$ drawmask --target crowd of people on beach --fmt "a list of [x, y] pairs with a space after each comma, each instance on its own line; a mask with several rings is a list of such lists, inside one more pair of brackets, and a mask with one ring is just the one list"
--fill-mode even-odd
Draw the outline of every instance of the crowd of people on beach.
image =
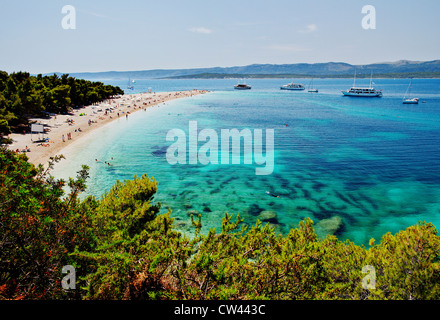
[[[128, 121], [131, 110], [145, 110], [150, 106], [158, 105], [174, 98], [193, 96], [199, 93], [205, 93], [205, 90], [195, 90], [191, 91], [185, 91], [169, 93], [165, 94], [159, 93], [138, 94], [121, 96], [113, 99], [109, 99], [101, 102], [92, 104], [91, 109], [84, 109], [84, 111], [77, 111], [77, 115], [72, 114], [63, 120], [69, 127], [73, 127], [79, 124], [87, 122], [88, 127], [99, 122], [112, 119], [116, 114], [119, 119], [123, 115]], [[60, 130], [55, 129], [63, 125], [60, 123], [55, 123], [58, 115], [54, 115], [52, 119], [55, 125], [44, 124], [52, 129], [45, 128], [43, 133], [57, 136], [57, 131], [61, 140], [46, 138], [36, 141], [30, 141], [39, 143], [34, 146], [51, 147], [59, 142], [64, 143], [74, 139], [74, 133], [80, 133], [84, 131], [79, 126], [73, 130], [68, 132], [64, 129]], [[27, 146], [23, 149], [22, 147], [14, 150], [17, 152], [29, 152], [32, 150]], [[88, 118], [85, 122], [75, 116]], [[38, 154], [39, 149], [35, 150]], [[113, 164], [105, 163], [110, 166]]]
[[31, 152], [31, 150], [27, 145], [24, 149], [20, 150], [21, 149], [16, 149], [15, 151], [16, 153], [20, 153]]

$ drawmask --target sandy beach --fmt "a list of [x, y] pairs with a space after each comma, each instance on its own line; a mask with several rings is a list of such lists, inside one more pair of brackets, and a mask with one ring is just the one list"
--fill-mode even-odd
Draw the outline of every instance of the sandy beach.
[[53, 115], [49, 118], [45, 119], [30, 119], [44, 125], [46, 133], [30, 133], [22, 134], [14, 133], [8, 136], [14, 141], [8, 148], [20, 152], [25, 152], [29, 159], [29, 161], [35, 165], [42, 164], [46, 166], [51, 156], [62, 154], [61, 150], [69, 145], [79, 137], [90, 134], [98, 128], [108, 123], [121, 117], [130, 117], [134, 112], [172, 100], [196, 95], [208, 92], [204, 90], [192, 90], [190, 91], [152, 93], [142, 93], [125, 95], [96, 104], [73, 110], [72, 114], [60, 115]]

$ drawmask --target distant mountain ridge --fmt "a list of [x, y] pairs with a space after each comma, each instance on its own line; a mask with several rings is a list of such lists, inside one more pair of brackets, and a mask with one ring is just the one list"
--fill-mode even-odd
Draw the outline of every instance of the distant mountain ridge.
[[320, 76], [343, 76], [352, 77], [355, 71], [359, 74], [388, 74], [411, 73], [440, 73], [440, 60], [426, 61], [419, 61], [399, 60], [401, 61], [377, 63], [365, 65], [353, 65], [341, 62], [316, 63], [312, 64], [305, 63], [291, 64], [255, 64], [244, 66], [183, 69], [160, 69], [137, 71], [114, 71], [100, 72], [70, 73], [70, 76], [92, 80], [97, 79], [105, 80], [138, 79], [154, 79], [184, 77], [189, 78], [193, 75], [195, 76], [203, 74], [234, 75], [248, 75], [257, 74], [261, 77], [265, 75], [297, 75]]

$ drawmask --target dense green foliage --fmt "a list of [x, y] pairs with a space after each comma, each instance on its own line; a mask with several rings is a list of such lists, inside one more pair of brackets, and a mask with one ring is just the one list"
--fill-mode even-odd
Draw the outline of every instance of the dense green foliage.
[[[130, 181], [118, 182], [100, 200], [90, 196], [80, 202], [78, 195], [84, 189], [88, 175], [86, 166], [79, 172], [77, 179], [69, 179], [70, 194], [63, 194], [64, 181], [52, 179], [42, 167], [36, 168], [26, 161], [26, 157], [1, 148], [0, 157], [0, 298], [7, 299], [256, 299], [440, 299], [440, 238], [432, 224], [420, 223], [394, 235], [385, 234], [378, 245], [372, 240], [368, 249], [348, 241], [342, 242], [332, 235], [323, 240], [318, 238], [309, 219], [303, 221], [286, 236], [276, 234], [271, 226], [258, 223], [250, 228], [241, 226], [242, 218], [225, 214], [221, 231], [212, 230], [207, 234], [200, 234], [201, 218], [192, 217], [195, 235], [190, 239], [174, 229], [170, 212], [159, 215], [160, 205], [153, 200], [157, 189], [157, 182], [145, 175]], [[73, 265], [78, 273], [76, 290], [64, 290], [61, 286], [63, 265]], [[366, 275], [362, 271], [367, 264], [376, 270], [376, 288], [364, 288], [363, 280]], [[51, 164], [60, 159], [53, 158]]]
[[66, 113], [70, 107], [76, 107], [87, 105], [104, 100], [118, 94], [124, 94], [120, 88], [104, 84], [100, 82], [93, 82], [81, 79], [76, 79], [65, 74], [60, 77], [55, 74], [51, 76], [32, 76], [26, 72], [20, 72], [9, 74], [0, 70], [0, 144], [2, 141], [2, 137], [6, 136], [21, 125], [27, 125], [29, 116], [41, 116], [42, 112], [61, 113]]

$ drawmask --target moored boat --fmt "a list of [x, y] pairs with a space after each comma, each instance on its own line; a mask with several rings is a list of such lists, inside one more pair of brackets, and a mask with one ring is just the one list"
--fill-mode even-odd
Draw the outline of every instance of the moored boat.
[[136, 82], [133, 80], [131, 82], [130, 77], [128, 81], [127, 89], [134, 90], [134, 86], [131, 84], [134, 83]]
[[250, 85], [244, 84], [238, 84], [234, 86], [234, 89], [239, 90], [250, 90], [252, 87]]
[[413, 98], [409, 99], [405, 99], [403, 100], [403, 104], [417, 104], [419, 103], [419, 99], [417, 98]]
[[372, 75], [371, 73], [370, 82], [370, 86], [368, 87], [356, 87], [356, 71], [355, 73], [354, 82], [353, 87], [352, 87], [348, 90], [342, 91], [342, 92], [344, 96], [357, 97], [380, 97], [384, 96], [382, 90], [378, 90], [373, 87], [372, 86], [373, 82], [372, 81]]
[[372, 88], [370, 88], [353, 87], [348, 90], [342, 92], [344, 96], [359, 97], [382, 97], [383, 95], [382, 90], [377, 90], [371, 87]]
[[303, 84], [289, 83], [291, 84], [287, 84], [280, 87], [281, 90], [305, 90], [305, 88]]
[[412, 83], [412, 77], [411, 80], [404, 97], [403, 100], [403, 104], [417, 104], [419, 103], [419, 99], [417, 98], [412, 98], [410, 97], [411, 93]]
[[313, 77], [310, 83], [309, 82], [308, 91], [310, 93], [317, 93], [319, 92], [318, 89], [313, 86]]

